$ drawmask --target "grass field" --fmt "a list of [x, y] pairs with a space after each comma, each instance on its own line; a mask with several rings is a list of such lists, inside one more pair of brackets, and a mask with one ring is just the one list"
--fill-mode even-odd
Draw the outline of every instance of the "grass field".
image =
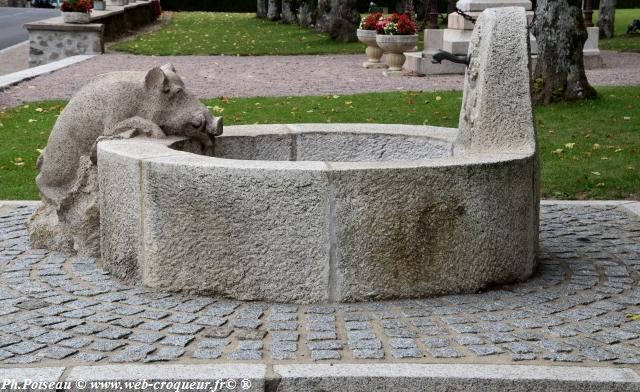
[[154, 32], [143, 35], [131, 41], [124, 41], [115, 46], [114, 49], [136, 54], [173, 55], [263, 55], [324, 54], [364, 53], [364, 45], [358, 42], [350, 43], [338, 43], [330, 39], [328, 35], [294, 25], [283, 24], [255, 18], [255, 14], [196, 12], [180, 12], [174, 14], [172, 21], [166, 26]]
[[[235, 56], [258, 55], [338, 54], [364, 54], [365, 46], [359, 42], [343, 43], [333, 41], [327, 34], [317, 33], [311, 29], [256, 18], [255, 14], [249, 13], [177, 12], [169, 24], [156, 31], [142, 35], [134, 39], [121, 42], [113, 47], [116, 50], [137, 54], [152, 55], [231, 55]], [[418, 45], [421, 51], [423, 43], [421, 32]]]
[[[609, 39], [601, 39], [599, 45], [599, 49], [622, 51], [640, 52], [640, 34], [626, 35], [627, 26], [635, 19], [640, 19], [640, 9], [620, 9], [616, 11], [614, 30], [614, 37]], [[593, 22], [597, 24], [598, 12], [594, 12], [593, 17]]]
[[[255, 18], [255, 14], [245, 13], [180, 12], [175, 14], [170, 23], [156, 31], [141, 35], [134, 39], [123, 41], [113, 46], [115, 50], [144, 55], [288, 55], [305, 54], [356, 54], [364, 52], [364, 45], [358, 42], [350, 43], [340, 43], [332, 41], [327, 34], [319, 34], [310, 29]], [[615, 30], [616, 34], [614, 38], [600, 40], [600, 49], [640, 52], [640, 35], [625, 36], [627, 27], [633, 19], [640, 18], [640, 9], [622, 9], [616, 11]], [[422, 33], [418, 45], [421, 51], [423, 43]], [[593, 21], [597, 21], [597, 11], [593, 16]]]
[[[640, 118], [639, 114], [640, 87], [603, 87], [598, 89], [600, 99], [574, 103], [562, 103], [535, 108], [541, 163], [541, 188], [543, 197], [565, 199], [603, 199], [640, 198]], [[262, 123], [361, 122], [423, 124], [456, 127], [461, 103], [461, 92], [390, 92], [339, 96], [311, 97], [223, 98], [204, 101], [215, 115], [224, 116], [225, 125]], [[0, 199], [37, 199], [38, 195], [34, 180], [36, 174], [35, 163], [41, 149], [46, 145], [48, 135], [65, 102], [49, 101], [25, 105], [0, 112]]]

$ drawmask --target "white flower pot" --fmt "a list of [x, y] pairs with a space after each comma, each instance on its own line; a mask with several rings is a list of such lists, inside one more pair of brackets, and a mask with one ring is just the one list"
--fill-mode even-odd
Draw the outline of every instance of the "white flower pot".
[[90, 23], [91, 19], [90, 18], [90, 13], [78, 12], [62, 12], [64, 22], [66, 23], [81, 24], [86, 24]]
[[376, 37], [376, 41], [379, 47], [387, 54], [386, 59], [389, 69], [383, 73], [387, 76], [402, 75], [402, 69], [405, 59], [404, 52], [408, 51], [416, 46], [418, 38], [418, 34], [410, 35], [386, 35], [378, 34]]
[[367, 30], [357, 29], [357, 37], [360, 42], [364, 43], [367, 47], [365, 51], [368, 58], [368, 60], [363, 63], [363, 67], [368, 68], [386, 68], [388, 65], [381, 63], [381, 58], [384, 52], [379, 47], [376, 42], [376, 38], [377, 32], [374, 30]]

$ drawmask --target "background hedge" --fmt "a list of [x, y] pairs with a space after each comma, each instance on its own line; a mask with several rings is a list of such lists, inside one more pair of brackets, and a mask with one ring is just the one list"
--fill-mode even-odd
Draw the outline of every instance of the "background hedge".
[[[161, 0], [162, 9], [177, 11], [206, 11], [229, 12], [256, 12], [256, 0]], [[640, 8], [640, 0], [617, 0], [617, 8]], [[373, 0], [379, 7], [388, 7], [390, 11], [393, 11], [397, 2], [396, 0]], [[362, 12], [368, 11], [370, 0], [358, 0], [358, 9]], [[442, 13], [446, 12], [447, 6], [447, 0], [438, 0], [438, 10]], [[599, 6], [599, 0], [593, 0], [593, 9], [597, 10]], [[421, 8], [419, 2], [414, 0], [414, 3], [417, 8]], [[640, 11], [638, 16], [640, 19]]]

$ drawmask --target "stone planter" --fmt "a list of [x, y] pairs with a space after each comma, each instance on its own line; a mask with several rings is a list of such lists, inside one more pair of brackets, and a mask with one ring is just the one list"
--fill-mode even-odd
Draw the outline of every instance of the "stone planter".
[[368, 58], [368, 60], [363, 63], [363, 68], [387, 68], [386, 64], [381, 63], [381, 58], [384, 52], [379, 47], [376, 42], [376, 38], [377, 32], [374, 30], [367, 30], [357, 29], [357, 36], [360, 42], [364, 43], [367, 47], [365, 52]]
[[93, 3], [94, 8], [93, 9], [97, 11], [102, 11], [106, 9], [105, 6], [105, 1], [99, 0], [94, 0]]
[[78, 12], [62, 12], [64, 22], [66, 23], [79, 24], [86, 24], [90, 23], [90, 13]]
[[385, 76], [393, 76], [402, 75], [402, 68], [405, 61], [405, 57], [404, 53], [417, 45], [418, 35], [386, 35], [378, 34], [376, 37], [376, 41], [378, 45], [386, 54], [386, 61], [389, 68], [384, 73]]

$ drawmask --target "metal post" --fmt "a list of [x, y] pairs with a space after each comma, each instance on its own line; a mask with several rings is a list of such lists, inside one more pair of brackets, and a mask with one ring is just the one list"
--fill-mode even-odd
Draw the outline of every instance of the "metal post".
[[592, 7], [592, 0], [584, 0], [583, 3], [583, 11], [584, 21], [585, 27], [594, 27], [592, 17], [593, 12]]

